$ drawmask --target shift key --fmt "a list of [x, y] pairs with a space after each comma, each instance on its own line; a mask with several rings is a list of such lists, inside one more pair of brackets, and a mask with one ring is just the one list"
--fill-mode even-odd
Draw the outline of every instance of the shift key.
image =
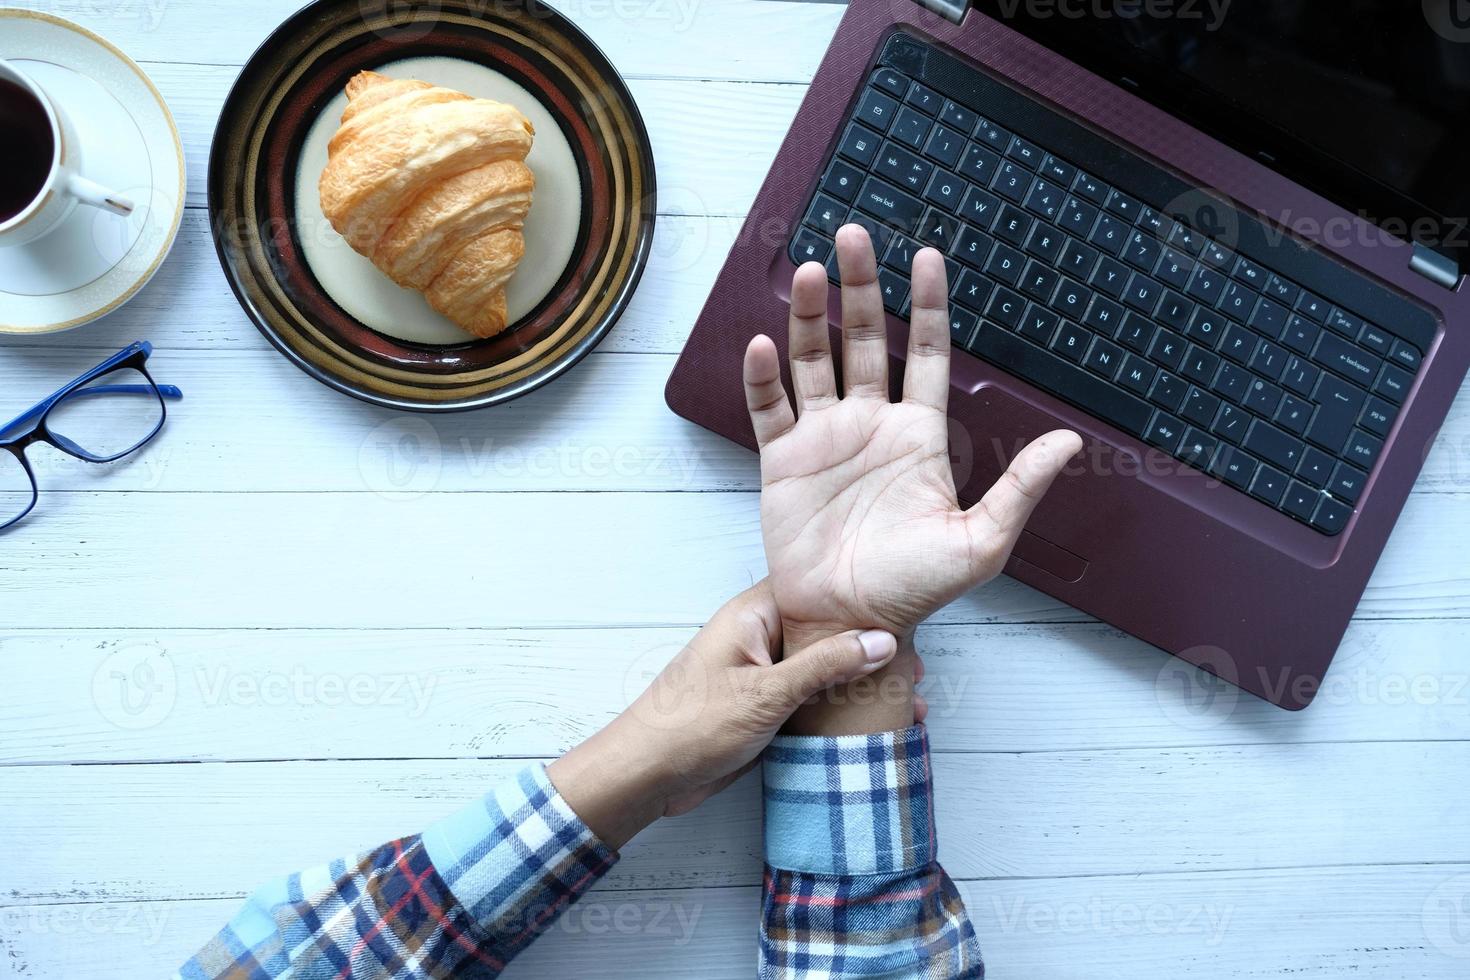
[[913, 233], [924, 210], [924, 205], [919, 199], [882, 180], [870, 177], [865, 182], [855, 203], [856, 207], [870, 215], [907, 233]]
[[1305, 444], [1281, 430], [1258, 419], [1253, 424], [1242, 445], [1246, 450], [1267, 460], [1284, 469], [1289, 473], [1294, 472], [1305, 450]]

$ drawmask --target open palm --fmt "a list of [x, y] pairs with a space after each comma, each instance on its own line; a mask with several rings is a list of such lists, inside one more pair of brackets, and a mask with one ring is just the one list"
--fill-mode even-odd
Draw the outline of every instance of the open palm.
[[826, 272], [819, 263], [806, 263], [793, 278], [789, 338], [790, 362], [799, 420], [781, 382], [777, 350], [768, 336], [755, 337], [747, 350], [744, 370], [747, 401], [761, 453], [763, 534], [772, 588], [788, 634], [819, 636], [846, 629], [880, 627], [904, 636], [944, 604], [999, 573], [1033, 508], [1067, 460], [1080, 449], [1080, 438], [1062, 429], [1039, 438], [1014, 458], [1005, 476], [972, 509], [959, 509], [949, 458], [946, 407], [949, 388], [950, 339], [944, 261], [932, 248], [920, 251], [913, 262], [911, 327], [901, 402], [890, 401], [886, 324], [871, 242], [865, 230], [852, 224], [839, 230], [836, 242], [841, 279], [844, 397], [838, 397], [828, 336]]

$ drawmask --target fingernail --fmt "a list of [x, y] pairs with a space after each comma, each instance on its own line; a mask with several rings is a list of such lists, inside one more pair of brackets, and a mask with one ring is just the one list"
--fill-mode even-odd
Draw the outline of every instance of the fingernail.
[[897, 651], [897, 641], [891, 634], [881, 630], [869, 630], [860, 634], [858, 638], [864, 652], [866, 660], [872, 669], [889, 661]]

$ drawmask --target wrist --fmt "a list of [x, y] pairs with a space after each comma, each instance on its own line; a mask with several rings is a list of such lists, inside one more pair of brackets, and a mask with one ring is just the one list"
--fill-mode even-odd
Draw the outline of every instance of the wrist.
[[[899, 652], [889, 664], [869, 675], [825, 691], [798, 708], [782, 729], [783, 734], [829, 737], [878, 733], [906, 729], [915, 723], [914, 708], [916, 653], [912, 633], [898, 636]], [[800, 656], [805, 649], [824, 638], [846, 630], [834, 627], [829, 629], [794, 623], [783, 628], [783, 658]]]
[[664, 813], [670, 793], [667, 774], [651, 745], [629, 736], [620, 717], [549, 765], [547, 771], [554, 786], [573, 811], [609, 849], [616, 851]]

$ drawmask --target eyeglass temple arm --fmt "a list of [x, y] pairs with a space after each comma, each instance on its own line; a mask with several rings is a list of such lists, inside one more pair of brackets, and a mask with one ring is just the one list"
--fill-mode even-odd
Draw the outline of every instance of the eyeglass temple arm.
[[[155, 386], [143, 385], [117, 384], [119, 385], [102, 385], [78, 389], [68, 394], [68, 398], [94, 395], [113, 394], [151, 394], [156, 389], [161, 396], [175, 401], [184, 397], [181, 389], [176, 386], [160, 384]], [[0, 436], [4, 436], [11, 430], [36, 419], [54, 404], [55, 399], [47, 399], [0, 427]]]

